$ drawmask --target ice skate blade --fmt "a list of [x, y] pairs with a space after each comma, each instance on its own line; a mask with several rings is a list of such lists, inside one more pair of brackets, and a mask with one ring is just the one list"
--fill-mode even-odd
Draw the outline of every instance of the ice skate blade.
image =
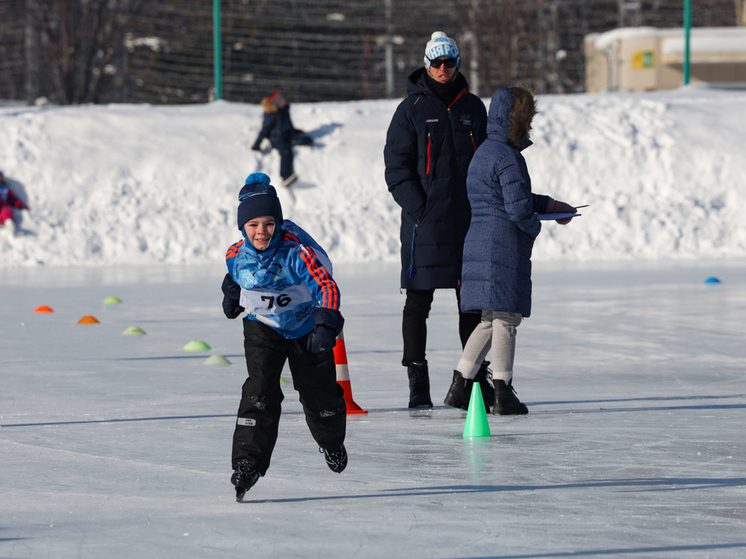
[[236, 491], [236, 502], [244, 502], [243, 499], [248, 490], [249, 489], [243, 488], [238, 488], [237, 486]]

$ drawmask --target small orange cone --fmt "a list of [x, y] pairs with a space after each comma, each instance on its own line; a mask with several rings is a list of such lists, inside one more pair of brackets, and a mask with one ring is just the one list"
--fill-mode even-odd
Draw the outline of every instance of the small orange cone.
[[83, 317], [78, 321], [78, 324], [98, 324], [99, 322], [96, 318], [90, 315], [87, 315]]
[[45, 305], [41, 305], [36, 308], [33, 312], [36, 313], [51, 313], [55, 311], [50, 307]]
[[337, 336], [336, 344], [334, 348], [334, 358], [336, 370], [337, 383], [344, 389], [344, 397], [348, 415], [353, 414], [367, 414], [368, 410], [363, 410], [359, 405], [354, 402], [352, 395], [350, 379], [349, 375], [346, 351], [343, 332]]

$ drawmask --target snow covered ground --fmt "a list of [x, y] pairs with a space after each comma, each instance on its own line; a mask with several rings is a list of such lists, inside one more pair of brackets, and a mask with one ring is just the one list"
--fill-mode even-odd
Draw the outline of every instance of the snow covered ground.
[[[746, 349], [746, 234], [741, 217], [746, 201], [745, 131], [738, 116], [746, 111], [746, 93], [689, 88], [667, 93], [542, 97], [533, 145], [526, 153], [536, 191], [589, 207], [568, 227], [546, 222], [535, 249], [534, 314], [519, 327], [515, 385], [531, 414], [521, 417], [489, 417], [492, 438], [463, 440], [464, 412], [439, 405], [429, 412], [407, 410], [407, 380], [400, 362], [400, 317], [404, 299], [398, 288], [398, 211], [383, 183], [382, 141], [396, 101], [300, 104], [291, 109], [295, 124], [316, 136], [316, 148], [298, 148], [299, 185], [281, 193], [285, 212], [329, 248], [342, 291], [346, 341], [354, 398], [369, 414], [348, 417], [349, 468], [341, 475], [330, 473], [307, 431], [296, 395], [288, 383], [278, 444], [270, 470], [240, 505], [233, 500], [228, 454], [244, 370], [240, 324], [224, 319], [220, 308], [224, 250], [239, 237], [234, 222], [237, 191], [248, 173], [263, 169], [277, 181], [277, 155], [250, 152], [261, 118], [259, 106], [222, 103], [194, 106], [0, 107], [0, 168], [33, 210], [22, 216], [23, 235], [0, 234], [0, 557], [19, 558], [349, 557], [540, 558], [546, 557], [737, 558], [746, 554]], [[431, 317], [429, 346], [434, 402], [441, 403], [459, 355], [453, 293], [438, 292]], [[182, 349], [190, 340], [205, 340], [213, 349], [195, 353]], [[227, 356], [231, 366], [205, 365], [210, 355]], [[54, 313], [33, 313], [40, 304], [52, 307]], [[121, 335], [135, 325], [146, 335]], [[77, 324], [87, 314], [100, 324]], [[111, 295], [123, 303], [103, 303]]]
[[[260, 106], [220, 102], [206, 105], [158, 107], [142, 105], [55, 107], [0, 107], [0, 168], [33, 209], [21, 217], [27, 234], [13, 239], [0, 233], [1, 267], [46, 265], [189, 264], [208, 265], [222, 259], [225, 249], [235, 238], [236, 195], [249, 172], [265, 171], [279, 184], [279, 159], [276, 152], [264, 155], [250, 150], [262, 121]], [[536, 144], [525, 151], [535, 191], [578, 205], [588, 204], [582, 219], [565, 228], [547, 227], [535, 249], [535, 259], [577, 261], [746, 257], [746, 232], [741, 214], [746, 206], [746, 131], [738, 115], [746, 114], [746, 92], [688, 88], [673, 92], [550, 96], [540, 98], [533, 138]], [[367, 101], [346, 103], [297, 104], [291, 110], [295, 125], [316, 137], [316, 147], [297, 149], [296, 170], [302, 182], [281, 195], [285, 214], [308, 230], [330, 253], [333, 261], [397, 261], [399, 212], [383, 181], [383, 150], [386, 129], [398, 101]]]

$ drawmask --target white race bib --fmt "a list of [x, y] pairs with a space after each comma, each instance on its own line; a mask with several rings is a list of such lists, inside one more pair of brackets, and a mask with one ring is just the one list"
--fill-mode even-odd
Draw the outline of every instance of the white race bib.
[[267, 325], [273, 328], [287, 328], [291, 324], [298, 325], [310, 316], [314, 307], [312, 295], [306, 286], [301, 284], [285, 288], [281, 291], [269, 289], [241, 289], [240, 304], [248, 312]]

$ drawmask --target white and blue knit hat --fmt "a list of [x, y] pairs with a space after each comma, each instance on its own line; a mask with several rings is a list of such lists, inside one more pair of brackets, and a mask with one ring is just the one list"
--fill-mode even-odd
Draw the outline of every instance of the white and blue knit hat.
[[425, 66], [429, 71], [430, 67], [430, 61], [442, 57], [447, 57], [455, 59], [457, 64], [457, 69], [460, 65], [460, 56], [456, 42], [441, 31], [433, 32], [430, 40], [426, 45], [424, 61]]

